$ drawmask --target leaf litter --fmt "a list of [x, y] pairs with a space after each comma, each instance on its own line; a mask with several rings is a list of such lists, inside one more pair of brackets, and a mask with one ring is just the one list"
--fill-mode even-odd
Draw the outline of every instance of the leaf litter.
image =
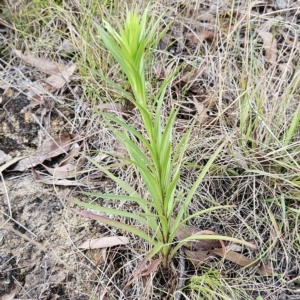
[[33, 155], [24, 159], [20, 160], [17, 164], [12, 170], [15, 171], [24, 171], [28, 169], [36, 166], [43, 163], [46, 160], [48, 160], [61, 154], [66, 154], [70, 148], [72, 144], [72, 136], [69, 134], [61, 134], [63, 135], [54, 136], [46, 139], [36, 151]]
[[77, 248], [86, 249], [98, 249], [112, 247], [120, 245], [124, 245], [129, 243], [129, 238], [124, 236], [111, 236], [107, 237], [103, 237], [101, 238], [91, 239], [86, 241]]
[[[188, 243], [183, 246], [183, 250], [189, 260], [197, 266], [207, 263], [217, 256], [223, 258], [243, 267], [250, 267], [259, 266], [257, 270], [258, 273], [264, 276], [272, 276], [274, 272], [272, 266], [271, 262], [267, 262], [266, 264], [262, 262], [261, 263], [257, 262], [257, 259], [252, 259], [248, 258], [242, 254], [235, 251], [230, 250], [228, 251], [225, 246], [226, 241], [210, 240], [201, 240], [197, 241]], [[188, 237], [199, 234], [199, 230], [198, 228], [192, 226], [186, 225], [182, 225], [177, 232], [176, 236], [178, 240], [182, 240]], [[214, 232], [205, 230], [205, 231], [200, 232], [202, 234], [217, 234]]]

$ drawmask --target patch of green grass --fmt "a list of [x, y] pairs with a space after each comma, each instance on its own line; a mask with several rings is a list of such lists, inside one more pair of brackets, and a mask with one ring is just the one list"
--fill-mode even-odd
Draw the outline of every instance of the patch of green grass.
[[192, 276], [189, 281], [189, 284], [185, 288], [185, 290], [190, 291], [190, 296], [189, 294], [188, 299], [194, 300], [199, 299], [216, 300], [214, 299], [225, 300], [236, 300], [249, 299], [247, 294], [240, 290], [238, 286], [234, 287], [230, 286], [225, 278], [220, 275], [219, 271], [212, 269], [207, 269], [202, 275], [196, 276]]

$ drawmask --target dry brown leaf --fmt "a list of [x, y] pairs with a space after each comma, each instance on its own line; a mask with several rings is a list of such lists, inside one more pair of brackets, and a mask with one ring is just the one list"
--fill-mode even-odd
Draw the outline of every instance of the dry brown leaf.
[[[42, 72], [51, 76], [46, 79], [45, 82], [52, 87], [51, 91], [62, 88], [69, 80], [71, 75], [76, 71], [78, 65], [74, 64], [66, 66], [56, 63], [44, 58], [35, 57], [29, 53], [24, 54], [19, 50], [13, 49], [14, 53], [21, 59], [27, 63], [33, 66], [38, 70]], [[34, 92], [39, 95], [47, 93], [48, 88], [42, 87], [38, 87], [41, 83], [37, 82], [37, 87], [32, 87], [30, 88], [31, 92]]]
[[274, 274], [273, 265], [272, 267], [272, 262], [270, 261], [266, 263], [260, 262], [262, 263], [254, 262], [257, 260], [248, 258], [241, 254], [234, 251], [229, 251], [224, 254], [223, 249], [215, 249], [211, 251], [210, 252], [210, 253], [215, 254], [219, 256], [237, 264], [240, 266], [245, 267], [247, 266], [252, 267], [257, 266], [259, 263], [259, 267], [256, 272], [263, 276], [270, 276]]
[[10, 160], [4, 164], [5, 165], [0, 166], [0, 173], [1, 173], [12, 165], [16, 163], [24, 158], [24, 156], [20, 157], [15, 157], [14, 159]]
[[154, 273], [161, 262], [162, 260], [160, 257], [159, 259], [155, 259], [155, 260], [151, 262], [148, 268], [145, 272], [141, 273], [140, 276], [146, 276], [152, 273], [153, 271]]
[[276, 64], [277, 60], [277, 42], [274, 36], [269, 32], [264, 31], [260, 30], [257, 30], [258, 35], [263, 39], [265, 50], [266, 60], [272, 64]]
[[46, 167], [48, 166], [43, 165], [46, 170], [52, 175], [54, 179], [59, 179], [74, 178], [78, 175], [79, 171], [84, 163], [85, 163], [86, 159], [84, 156], [83, 156], [78, 159], [79, 160], [72, 159], [68, 164], [54, 168]]
[[63, 160], [59, 165], [62, 166], [67, 165], [75, 161], [75, 157], [77, 157], [81, 149], [81, 147], [78, 143], [74, 143], [72, 146], [71, 151], [65, 156]]
[[104, 237], [96, 239], [92, 239], [88, 240], [78, 247], [78, 248], [85, 249], [98, 249], [116, 246], [119, 245], [124, 245], [129, 243], [129, 241], [128, 237], [122, 236], [113, 236], [109, 237]]
[[[146, 276], [156, 271], [157, 267], [158, 267], [162, 260], [160, 257], [159, 259], [155, 259], [155, 260], [151, 262], [148, 268], [145, 272], [139, 273], [138, 274], [134, 276], [134, 278], [127, 283], [125, 287], [126, 288], [132, 284], [135, 281], [139, 278], [145, 276]], [[145, 265], [144, 264], [144, 262], [142, 262], [141, 265]], [[141, 266], [138, 268], [139, 270]]]
[[26, 107], [29, 108], [36, 108], [34, 107], [39, 106], [45, 104], [44, 97], [36, 94], [36, 95], [33, 96], [28, 106]]
[[48, 95], [49, 93], [50, 87], [46, 83], [38, 81], [35, 81], [31, 83], [32, 84], [28, 87], [28, 91], [32, 94], [30, 95], [40, 95], [38, 96]]
[[[196, 251], [200, 250], [202, 251], [206, 251], [210, 250], [214, 248], [218, 248], [221, 246], [221, 242], [217, 240], [201, 240], [194, 242], [190, 242], [185, 245], [192, 249]], [[196, 234], [200, 234], [198, 228], [191, 226], [186, 225], [182, 225], [178, 230], [176, 233], [176, 236], [178, 240], [182, 240], [186, 238]], [[214, 232], [210, 231], [203, 231], [202, 234], [215, 234]]]
[[66, 152], [70, 149], [71, 143], [71, 136], [68, 134], [63, 134], [59, 136], [54, 136], [45, 140], [42, 144], [37, 150], [35, 154], [18, 162], [18, 164], [11, 170], [18, 171], [23, 171], [27, 169], [43, 163], [46, 160], [59, 155]]
[[207, 109], [203, 103], [198, 101], [194, 96], [193, 99], [193, 100], [197, 111], [199, 116], [198, 122], [201, 124], [204, 124], [207, 120], [208, 118]]
[[209, 251], [203, 251], [201, 250], [197, 251], [193, 251], [186, 249], [184, 249], [184, 251], [187, 257], [195, 266], [199, 266], [209, 259], [211, 256]]
[[93, 157], [93, 161], [94, 161], [98, 163], [102, 162], [102, 161], [108, 157], [110, 156], [102, 153], [99, 153], [94, 159]]
[[184, 74], [182, 76], [177, 83], [182, 83], [180, 82], [187, 83], [192, 83], [199, 78], [200, 78], [203, 73], [206, 67], [202, 66], [198, 69], [193, 69], [190, 67], [185, 67], [182, 73]]
[[59, 51], [62, 51], [69, 54], [70, 53], [74, 53], [75, 51], [75, 49], [73, 43], [69, 40], [68, 39], [64, 39], [58, 48]]
[[228, 260], [237, 264], [243, 267], [247, 266], [251, 264], [255, 261], [254, 259], [250, 259], [241, 254], [234, 251], [229, 251], [224, 253], [223, 249], [215, 249], [211, 251], [210, 252]]
[[62, 179], [58, 179], [53, 177], [47, 176], [40, 176], [40, 175], [34, 168], [30, 169], [32, 170], [33, 178], [38, 181], [44, 184], [56, 185], [67, 186], [87, 186], [103, 184], [103, 182], [98, 179], [103, 177], [103, 173], [102, 172], [98, 172], [93, 174], [89, 174], [78, 180], [78, 179], [74, 180]]
[[66, 270], [59, 267], [55, 267], [55, 268], [52, 272], [48, 280], [51, 282], [55, 282], [57, 284], [61, 283], [66, 277], [67, 273], [67, 271]]
[[66, 179], [58, 179], [51, 177], [50, 179], [49, 177], [45, 178], [41, 177], [38, 181], [44, 184], [56, 185], [65, 186], [88, 186], [88, 183], [81, 181], [83, 180], [75, 181], [74, 181]]
[[71, 150], [60, 164], [60, 165], [54, 168], [50, 168], [44, 165], [43, 165], [47, 170], [53, 177], [55, 179], [76, 178], [83, 164], [85, 163], [86, 159], [83, 155], [78, 160], [74, 158], [80, 153], [81, 147], [78, 143], [76, 143], [72, 146], [72, 150]]
[[0, 165], [1, 165], [11, 160], [11, 156], [7, 154], [1, 150], [0, 151]]
[[53, 87], [54, 91], [55, 90], [62, 88], [68, 81], [69, 83], [70, 78], [76, 70], [77, 69], [77, 65], [75, 64], [73, 64], [61, 70], [60, 74], [56, 74], [52, 75], [45, 80], [44, 81], [48, 84]]
[[21, 59], [32, 66], [33, 66], [40, 71], [46, 74], [51, 75], [57, 75], [61, 74], [61, 71], [66, 68], [66, 67], [59, 64], [53, 62], [47, 59], [43, 58], [36, 57], [32, 55], [29, 53], [24, 54], [19, 50], [14, 49], [13, 52]]
[[266, 262], [268, 263], [263, 263], [263, 262], [261, 263], [258, 270], [261, 275], [264, 276], [272, 276], [274, 273], [273, 265], [271, 261]]
[[189, 45], [193, 46], [198, 44], [200, 42], [207, 41], [211, 41], [213, 40], [215, 36], [215, 31], [203, 30], [198, 32], [193, 33], [189, 33], [187, 36], [187, 40], [189, 44]]

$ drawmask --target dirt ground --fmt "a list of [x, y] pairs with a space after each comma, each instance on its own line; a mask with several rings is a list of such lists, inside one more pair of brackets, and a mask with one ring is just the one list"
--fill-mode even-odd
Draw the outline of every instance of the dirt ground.
[[[36, 182], [31, 174], [11, 174], [6, 174], [6, 180], [1, 182], [0, 191], [1, 228], [0, 233], [0, 299], [13, 299], [16, 293], [21, 299], [55, 299], [59, 296], [64, 295], [61, 299], [90, 299], [92, 289], [96, 295], [101, 292], [101, 286], [97, 286], [97, 282], [93, 281], [94, 274], [97, 268], [96, 263], [100, 263], [94, 258], [101, 252], [90, 253], [91, 259], [76, 247], [88, 237], [92, 236], [101, 230], [97, 225], [92, 227], [88, 226], [90, 222], [83, 219], [70, 211], [67, 200], [68, 196], [72, 194], [73, 190], [67, 187], [55, 187]], [[20, 111], [30, 102], [24, 95], [9, 100], [3, 99], [0, 115], [1, 132], [6, 134], [1, 136], [0, 150], [14, 158], [17, 154], [25, 155], [35, 150], [39, 137], [39, 127], [32, 118], [28, 117]], [[82, 278], [91, 278], [82, 283]]]

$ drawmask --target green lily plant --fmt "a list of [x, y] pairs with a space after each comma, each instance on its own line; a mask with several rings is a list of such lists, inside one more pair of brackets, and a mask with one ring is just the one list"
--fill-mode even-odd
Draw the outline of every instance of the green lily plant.
[[[164, 267], [168, 265], [180, 247], [190, 241], [201, 240], [224, 240], [239, 243], [254, 248], [253, 244], [232, 237], [208, 234], [204, 231], [181, 240], [176, 239], [176, 232], [185, 225], [187, 221], [196, 217], [215, 210], [233, 207], [228, 205], [208, 208], [190, 216], [186, 216], [187, 208], [202, 180], [219, 154], [226, 144], [226, 140], [222, 141], [201, 171], [190, 191], [186, 194], [180, 192], [180, 174], [184, 161], [184, 155], [188, 146], [189, 138], [194, 122], [178, 143], [174, 143], [172, 136], [177, 110], [173, 108], [170, 112], [166, 122], [162, 121], [161, 111], [166, 90], [175, 73], [162, 82], [160, 89], [155, 97], [147, 92], [145, 75], [146, 69], [151, 63], [152, 54], [161, 36], [156, 37], [160, 21], [148, 17], [148, 8], [141, 17], [137, 11], [132, 12], [128, 11], [123, 26], [117, 21], [118, 31], [113, 28], [106, 20], [103, 27], [95, 24], [106, 48], [120, 66], [127, 78], [133, 93], [128, 93], [124, 89], [107, 78], [99, 74], [105, 81], [114, 87], [135, 105], [142, 118], [145, 130], [143, 134], [127, 122], [107, 113], [101, 112], [102, 116], [111, 122], [111, 128], [115, 135], [128, 152], [130, 158], [124, 158], [127, 164], [134, 165], [137, 175], [142, 179], [147, 198], [143, 197], [132, 187], [114, 175], [105, 167], [95, 162], [92, 162], [125, 191], [126, 195], [90, 193], [84, 193], [96, 197], [121, 201], [130, 201], [140, 206], [141, 212], [136, 214], [121, 210], [85, 203], [75, 200], [74, 202], [83, 207], [96, 211], [134, 219], [144, 226], [138, 228], [113, 220], [95, 213], [90, 210], [77, 212], [82, 215], [97, 220], [102, 223], [130, 232], [152, 244], [152, 251], [145, 257], [144, 261], [149, 260], [156, 255], [155, 265], [162, 263]], [[120, 124], [121, 130], [115, 130], [112, 124]]]

